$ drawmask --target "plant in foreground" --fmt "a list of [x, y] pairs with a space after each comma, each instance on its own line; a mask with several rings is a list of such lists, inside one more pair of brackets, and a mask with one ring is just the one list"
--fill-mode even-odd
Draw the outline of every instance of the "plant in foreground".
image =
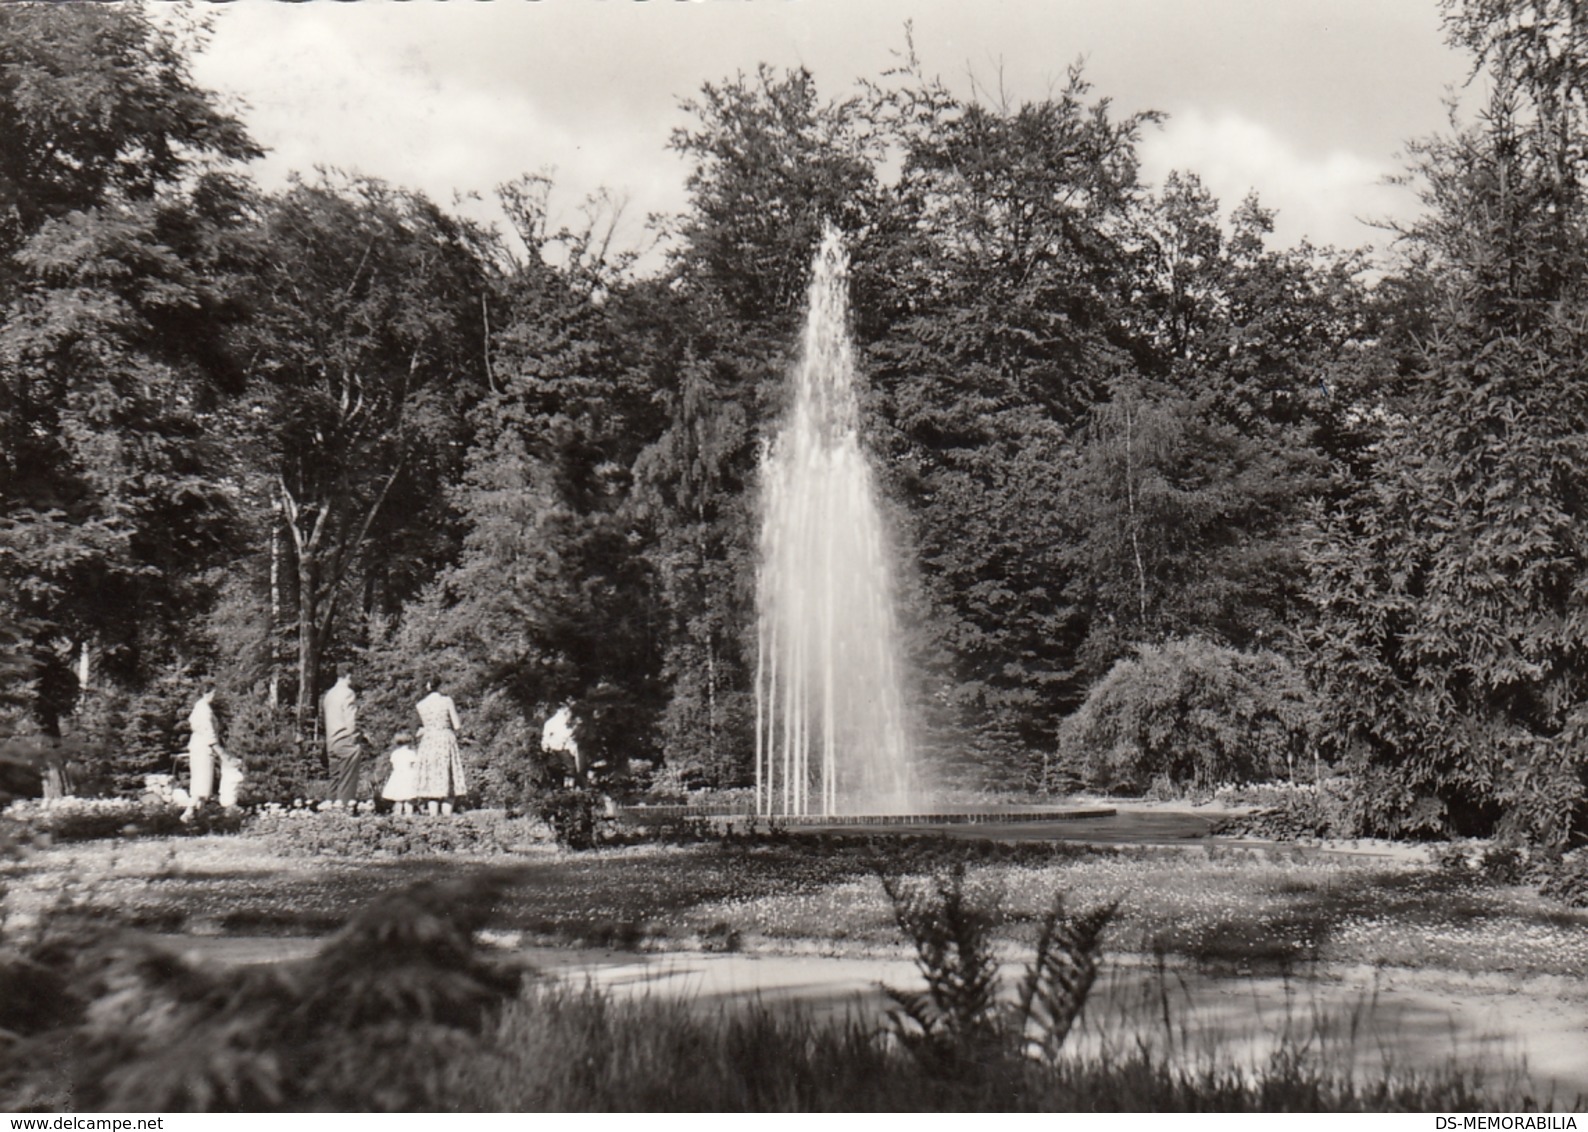
[[881, 878], [899, 927], [911, 942], [927, 989], [918, 992], [883, 986], [895, 1008], [888, 1012], [892, 1033], [925, 1064], [943, 1071], [964, 1071], [1015, 1052], [1053, 1063], [1080, 1015], [1096, 978], [1104, 931], [1118, 906], [1111, 904], [1071, 914], [1059, 893], [1040, 922], [1035, 949], [1012, 1002], [1001, 1002], [998, 995], [999, 962], [992, 946], [992, 933], [1005, 917], [998, 905], [982, 906], [966, 894], [964, 861], [957, 861], [926, 884], [911, 884], [885, 874]]
[[[495, 964], [475, 946], [474, 934], [500, 893], [497, 878], [478, 874], [462, 881], [419, 884], [378, 898], [359, 913], [311, 959], [293, 965], [218, 969], [190, 963], [165, 951], [108, 936], [99, 944], [43, 951], [27, 960], [56, 976], [74, 1010], [19, 1042], [12, 1081], [0, 1080], [0, 1107], [43, 1107], [67, 1102], [73, 1109], [116, 1111], [248, 1111], [310, 1108], [398, 1111], [439, 1106], [446, 1066], [482, 1054], [484, 1035], [521, 983], [521, 971]], [[64, 1043], [74, 1054], [63, 1064], [57, 1056]]]

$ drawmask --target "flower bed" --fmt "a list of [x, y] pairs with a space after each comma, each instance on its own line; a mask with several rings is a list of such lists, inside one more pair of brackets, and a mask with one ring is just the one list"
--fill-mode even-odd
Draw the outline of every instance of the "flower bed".
[[218, 833], [237, 833], [244, 827], [247, 817], [242, 811], [206, 806], [190, 811], [178, 803], [154, 797], [136, 800], [119, 798], [68, 798], [51, 801], [27, 800], [14, 802], [0, 814], [19, 839], [70, 842], [127, 837], [199, 836]]
[[521, 818], [510, 818], [501, 810], [479, 810], [450, 815], [385, 815], [301, 809], [265, 809], [252, 818], [251, 832], [267, 841], [275, 852], [291, 856], [350, 858], [384, 858], [410, 856], [472, 856], [509, 854], [545, 844], [550, 836], [544, 824]]

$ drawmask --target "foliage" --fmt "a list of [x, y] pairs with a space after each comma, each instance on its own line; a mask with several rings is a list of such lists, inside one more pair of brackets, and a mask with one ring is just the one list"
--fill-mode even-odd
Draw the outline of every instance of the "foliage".
[[1578, 849], [1561, 855], [1550, 864], [1540, 888], [1540, 894], [1576, 908], [1588, 908], [1588, 850]]
[[590, 788], [551, 789], [540, 795], [534, 803], [535, 813], [550, 829], [558, 844], [568, 849], [579, 850], [593, 849], [612, 835], [612, 823], [605, 815], [602, 795]]
[[0, 812], [0, 824], [6, 825], [20, 837], [58, 842], [72, 842], [124, 837], [204, 836], [211, 834], [240, 832], [248, 820], [243, 811], [212, 805], [203, 806], [189, 814], [186, 806], [153, 797], [140, 800], [68, 798], [47, 802], [18, 800]]
[[1050, 748], [1060, 717], [1082, 698], [1075, 653], [1085, 626], [1065, 596], [1067, 531], [1059, 507], [1072, 430], [1129, 357], [1118, 303], [1126, 261], [1111, 231], [1122, 226], [1139, 193], [1134, 143], [1155, 114], [1116, 116], [1076, 69], [1052, 96], [1027, 103], [959, 98], [911, 57], [874, 92], [877, 116], [902, 154], [902, 170], [876, 227], [875, 249], [855, 252], [892, 284], [886, 296], [857, 292], [857, 302], [876, 304], [875, 323], [857, 322], [873, 388], [874, 436], [888, 487], [900, 503], [898, 540], [919, 575], [907, 581], [905, 623], [920, 626], [911, 647], [929, 685], [916, 710], [944, 731], [949, 776], [1006, 780], [1021, 775], [1032, 752]]
[[227, 237], [238, 225], [242, 190], [227, 166], [260, 154], [239, 122], [190, 80], [186, 43], [145, 11], [107, 8], [57, 9], [17, 6], [0, 13], [0, 312], [0, 613], [25, 630], [35, 667], [25, 703], [36, 727], [52, 735], [75, 703], [79, 681], [67, 663], [90, 655], [102, 679], [137, 682], [178, 634], [173, 610], [203, 603], [203, 571], [228, 550], [232, 504], [224, 480], [229, 467], [208, 426], [216, 394], [234, 378], [218, 340], [235, 318]]
[[915, 889], [885, 874], [882, 882], [900, 930], [914, 947], [916, 965], [926, 982], [926, 990], [917, 993], [886, 986], [884, 990], [897, 1008], [889, 1013], [893, 1030], [903, 1043], [927, 1063], [948, 1068], [957, 1054], [977, 1058], [998, 1040], [997, 1000], [999, 963], [991, 947], [991, 932], [1000, 919], [997, 910], [980, 906], [966, 890], [964, 865], [958, 862], [945, 873], [936, 876], [930, 890]]
[[888, 986], [883, 988], [895, 1008], [888, 1013], [893, 1034], [927, 1071], [979, 1075], [987, 1072], [989, 1064], [1018, 1051], [1053, 1065], [1083, 1009], [1097, 974], [1103, 929], [1113, 917], [1115, 905], [1104, 906], [1076, 915], [1067, 914], [1061, 893], [1041, 918], [1032, 956], [1011, 1004], [998, 1000], [999, 963], [992, 946], [992, 931], [1003, 918], [999, 909], [983, 905], [965, 890], [965, 865], [961, 859], [933, 878], [930, 888], [911, 885], [884, 872], [881, 878], [898, 926], [914, 946], [916, 964], [926, 983], [925, 991], [911, 992]]
[[1588, 692], [1579, 597], [1588, 578], [1581, 533], [1588, 490], [1587, 402], [1581, 380], [1588, 218], [1583, 195], [1583, 60], [1568, 44], [1578, 17], [1572, 5], [1472, 2], [1447, 4], [1447, 31], [1485, 73], [1488, 104], [1476, 123], [1418, 144], [1411, 174], [1428, 212], [1402, 232], [1404, 292], [1420, 297], [1420, 319], [1395, 344], [1405, 392], [1361, 409], [1378, 417], [1382, 434], [1365, 471], [1341, 470], [1350, 491], [1341, 506], [1318, 509], [1310, 542], [1312, 670], [1326, 706], [1324, 738], [1360, 781], [1368, 827], [1388, 833], [1499, 831], [1546, 847], [1563, 847], [1584, 806], [1583, 708]]
[[547, 231], [550, 182], [534, 177], [504, 189], [504, 201], [529, 255], [506, 262], [492, 298], [494, 332], [489, 391], [470, 413], [475, 440], [452, 494], [465, 526], [460, 556], [406, 611], [388, 641], [372, 643], [372, 656], [409, 686], [422, 687], [424, 668], [445, 674], [473, 715], [466, 722], [478, 737], [502, 804], [523, 805], [543, 722], [562, 704], [574, 705], [582, 752], [612, 765], [655, 755], [655, 718], [661, 702], [657, 580], [646, 555], [651, 527], [634, 502], [638, 454], [661, 427], [653, 398], [659, 361], [650, 354], [652, 292], [635, 295], [605, 259], [596, 215], [580, 230]]
[[273, 853], [288, 856], [329, 858], [338, 860], [422, 856], [472, 856], [510, 853], [541, 839], [540, 831], [523, 819], [512, 819], [500, 810], [474, 810], [446, 815], [383, 815], [268, 807], [250, 818], [250, 834], [265, 839]]
[[1323, 838], [1336, 840], [1360, 835], [1353, 786], [1338, 780], [1328, 781], [1285, 788], [1271, 788], [1263, 793], [1278, 793], [1277, 799], [1266, 799], [1264, 807], [1251, 814], [1231, 819], [1225, 831], [1229, 835], [1287, 841]]
[[1079, 656], [1089, 671], [1100, 674], [1135, 645], [1176, 637], [1196, 634], [1239, 649], [1256, 650], [1281, 638], [1294, 613], [1299, 566], [1300, 499], [1313, 483], [1307, 450], [1277, 450], [1273, 439], [1244, 432], [1219, 416], [1212, 397], [1154, 394], [1124, 385], [1093, 409], [1073, 472], [1066, 478], [1062, 497], [1074, 532], [1064, 555], [1072, 579], [1067, 592], [1090, 626]]
[[1426, 1075], [1354, 1074], [1322, 1065], [1313, 1036], [1300, 1022], [1270, 1061], [1238, 1066], [1239, 1055], [1216, 1050], [1195, 1068], [1175, 1061], [1152, 1047], [1044, 1063], [1015, 1052], [1001, 1053], [976, 1071], [951, 1076], [935, 1072], [858, 1018], [819, 1018], [801, 1009], [757, 1004], [737, 1010], [704, 1011], [696, 1004], [653, 997], [628, 999], [551, 983], [534, 987], [504, 1013], [493, 1055], [463, 1069], [454, 1096], [483, 1109], [513, 1111], [847, 1112], [1414, 1111], [1493, 1107], [1532, 1112], [1538, 1105], [1524, 1090], [1486, 1084], [1482, 1076], [1453, 1066]]
[[777, 320], [785, 330], [802, 297], [809, 261], [825, 219], [847, 230], [857, 229], [874, 189], [879, 147], [858, 99], [821, 104], [812, 75], [804, 68], [780, 75], [763, 63], [753, 76], [739, 75], [720, 84], [704, 83], [698, 96], [682, 104], [692, 123], [673, 132], [669, 145], [692, 165], [687, 184], [693, 206], [680, 227], [684, 244], [679, 258], [692, 286], [705, 287], [730, 304], [734, 317], [747, 322]]
[[757, 503], [757, 452], [787, 398], [785, 376], [797, 343], [796, 323], [823, 223], [833, 222], [852, 237], [857, 289], [885, 294], [888, 282], [867, 272], [881, 148], [862, 98], [822, 102], [810, 73], [761, 67], [754, 74], [703, 86], [698, 97], [683, 104], [691, 122], [673, 133], [670, 146], [689, 162], [690, 210], [671, 227], [680, 241], [667, 274], [666, 304], [648, 298], [655, 408], [663, 427], [637, 459], [635, 503], [656, 536], [644, 553], [666, 623], [659, 670], [667, 698], [657, 721], [662, 754], [697, 784], [743, 786], [750, 778]]
[[193, 86], [188, 65], [188, 45], [144, 12], [93, 8], [57, 10], [17, 6], [0, 15], [0, 175], [10, 188], [0, 226], [0, 256], [7, 256], [47, 219], [92, 209], [107, 198], [145, 199], [162, 187], [176, 182], [210, 156], [251, 157], [259, 153], [238, 122], [217, 108], [210, 93]]
[[1120, 661], [1092, 690], [1082, 708], [1067, 720], [1060, 732], [1059, 765], [1093, 786], [1139, 793], [1161, 774], [1175, 783], [1205, 787], [1275, 778], [1292, 770], [1294, 757], [1307, 747], [1316, 722], [1312, 695], [1296, 667], [1278, 653], [1245, 653], [1195, 638], [1141, 647], [1135, 659]]
[[[422, 884], [388, 893], [365, 908], [312, 959], [214, 970], [111, 936], [56, 932], [0, 957], [0, 986], [25, 989], [0, 1001], [12, 1039], [0, 1067], [0, 1104], [41, 1111], [69, 1103], [76, 1111], [361, 1110], [932, 1110], [1540, 1110], [1521, 1079], [1478, 1075], [1454, 1063], [1419, 1073], [1397, 1065], [1364, 1072], [1361, 1038], [1344, 1038], [1348, 1020], [1283, 1015], [1273, 1058], [1251, 1064], [1235, 1050], [1213, 1045], [1179, 1057], [1180, 1019], [1137, 1020], [1134, 1040], [1054, 1056], [1021, 1040], [1044, 1032], [1009, 1029], [1006, 1043], [957, 1049], [949, 1073], [862, 1018], [817, 1018], [796, 1006], [746, 1005], [709, 1011], [684, 999], [616, 995], [547, 980], [518, 988], [520, 972], [483, 952], [475, 936], [503, 904], [502, 880], [486, 873], [471, 881]], [[1005, 1017], [1062, 1018], [1085, 996], [1107, 910], [1068, 919], [1055, 906], [1040, 927], [1035, 955]], [[1032, 981], [1045, 985], [1056, 1010], [1025, 1008]], [[1152, 996], [1169, 1002], [1167, 984]], [[974, 900], [955, 915], [976, 913]]]
[[264, 203], [255, 239], [257, 265], [249, 295], [251, 316], [239, 331], [239, 346], [249, 356], [247, 405], [235, 423], [256, 449], [254, 463], [264, 496], [278, 502], [291, 556], [298, 645], [296, 727], [305, 733], [320, 695], [319, 667], [351, 579], [362, 580], [366, 614], [378, 596], [389, 613], [425, 581], [426, 554], [401, 554], [450, 526], [444, 487], [453, 479], [467, 435], [465, 417], [485, 388], [482, 312], [489, 281], [480, 234], [420, 196], [368, 179], [332, 180], [328, 175], [315, 184], [298, 183]]
[[442, 1096], [448, 1063], [482, 1055], [481, 1036], [519, 983], [519, 973], [492, 962], [476, 948], [473, 938], [495, 893], [494, 881], [418, 885], [371, 902], [313, 958], [298, 964], [222, 970], [198, 967], [156, 949], [111, 943], [44, 953], [33, 960], [64, 979], [77, 1013], [70, 1023], [45, 1029], [21, 1051], [26, 1061], [68, 1036], [75, 1053], [69, 1064], [35, 1076], [35, 1106], [70, 1098], [73, 1107], [113, 1110], [253, 1111], [295, 1107], [398, 1111], [436, 1106]]
[[[238, 171], [259, 149], [188, 67], [203, 40], [131, 7], [0, 8], [0, 579], [0, 790], [63, 789], [67, 763], [122, 792], [169, 761], [197, 681], [214, 678], [252, 797], [287, 802], [319, 788], [313, 722], [324, 661], [361, 663], [373, 764], [438, 671], [464, 709], [475, 798], [510, 808], [532, 803], [539, 724], [570, 703], [592, 762], [658, 764], [686, 786], [743, 787], [752, 750], [757, 453], [781, 410], [811, 247], [824, 220], [846, 233], [866, 440], [876, 454], [913, 670], [908, 707], [937, 780], [953, 786], [1210, 784], [1278, 774], [1312, 737], [1356, 785], [1348, 807], [1296, 800], [1270, 826], [1413, 835], [1483, 831], [1561, 852], [1587, 819], [1584, 501], [1588, 499], [1585, 152], [1588, 104], [1578, 11], [1565, 0], [1445, 0], [1445, 31], [1484, 77], [1484, 112], [1410, 150], [1425, 214], [1400, 232], [1399, 260], [1369, 289], [1358, 255], [1269, 245], [1274, 216], [1253, 197], [1226, 213], [1192, 170], [1143, 185], [1137, 148], [1157, 113], [1119, 114], [1076, 67], [1044, 97], [1023, 101], [974, 76], [967, 94], [928, 74], [909, 46], [894, 69], [832, 98], [805, 71], [764, 68], [700, 87], [666, 144], [688, 164], [688, 207], [659, 223], [667, 263], [651, 276], [614, 246], [622, 202], [599, 193], [569, 227], [553, 226], [548, 176], [525, 176], [500, 190], [511, 233], [484, 231], [403, 188], [330, 172], [261, 194]], [[1303, 657], [1316, 700], [1277, 652]]]

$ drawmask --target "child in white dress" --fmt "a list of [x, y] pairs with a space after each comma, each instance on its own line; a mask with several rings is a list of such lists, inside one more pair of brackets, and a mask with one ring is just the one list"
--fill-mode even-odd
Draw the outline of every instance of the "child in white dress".
[[394, 810], [397, 814], [406, 815], [412, 812], [416, 786], [416, 767], [417, 753], [413, 747], [413, 736], [407, 733], [398, 733], [393, 740], [395, 745], [389, 756], [392, 768], [387, 782], [382, 792], [382, 797], [394, 803]]

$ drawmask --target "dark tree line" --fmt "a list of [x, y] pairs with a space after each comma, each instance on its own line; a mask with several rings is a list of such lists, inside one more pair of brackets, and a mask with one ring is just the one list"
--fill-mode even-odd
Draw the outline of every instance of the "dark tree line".
[[486, 792], [514, 792], [543, 717], [562, 701], [581, 704], [588, 748], [611, 761], [646, 760], [679, 784], [740, 785], [749, 771], [758, 450], [781, 409], [811, 251], [824, 220], [847, 233], [868, 432], [888, 497], [926, 750], [947, 781], [1016, 788], [1043, 784], [1064, 722], [1105, 682], [1115, 712], [1130, 696], [1115, 666], [1142, 656], [1176, 688], [1205, 660], [1245, 699], [1227, 711], [1271, 735], [1293, 769], [1296, 735], [1353, 782], [1362, 830], [1401, 833], [1494, 827], [1559, 845], [1583, 814], [1588, 657], [1582, 510], [1588, 497], [1583, 174], [1588, 168], [1582, 16], [1571, 0], [1446, 0], [1446, 33], [1471, 55], [1488, 102], [1415, 148], [1406, 180], [1426, 206], [1377, 276], [1353, 252], [1270, 246], [1272, 216], [1254, 196], [1227, 210], [1190, 170], [1153, 189], [1139, 181], [1136, 147], [1158, 114], [1120, 114], [1076, 71], [1049, 97], [1025, 102], [958, 95], [913, 59], [829, 102], [807, 72], [761, 69], [702, 87], [667, 144], [690, 164], [688, 209], [664, 223], [668, 263], [645, 273], [610, 245], [616, 205], [597, 198], [574, 228], [551, 230], [546, 179], [529, 176], [500, 190], [512, 231], [481, 230], [409, 190], [334, 172], [262, 193], [243, 170], [257, 149], [240, 121], [189, 77], [189, 43], [129, 7], [0, 7], [0, 633], [9, 731], [82, 736], [123, 781], [168, 759], [171, 724], [200, 674], [218, 678], [259, 789], [301, 789], [327, 665], [352, 658], [365, 675], [376, 726], [394, 729], [429, 670], [444, 672], [474, 722]]

